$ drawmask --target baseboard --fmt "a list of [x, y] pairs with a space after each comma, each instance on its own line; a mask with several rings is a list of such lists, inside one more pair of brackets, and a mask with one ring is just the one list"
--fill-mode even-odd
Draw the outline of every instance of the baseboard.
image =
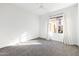
[[[11, 46], [15, 44], [16, 40], [11, 41], [10, 43], [3, 45], [0, 46], [0, 48], [6, 47], [7, 46]], [[34, 39], [39, 37], [38, 33], [37, 35], [33, 35], [28, 38], [29, 40]]]

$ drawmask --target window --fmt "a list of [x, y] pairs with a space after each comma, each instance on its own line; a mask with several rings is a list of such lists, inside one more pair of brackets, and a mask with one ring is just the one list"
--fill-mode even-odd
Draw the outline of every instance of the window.
[[63, 16], [59, 16], [50, 18], [51, 19], [49, 23], [49, 27], [50, 29], [49, 28], [50, 32], [57, 33], [63, 33], [63, 25], [64, 19], [63, 21]]

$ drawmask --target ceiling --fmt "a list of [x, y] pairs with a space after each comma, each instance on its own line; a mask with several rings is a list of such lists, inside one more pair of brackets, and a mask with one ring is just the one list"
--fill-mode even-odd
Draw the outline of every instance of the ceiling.
[[65, 8], [74, 4], [70, 3], [16, 3], [15, 5], [19, 7], [24, 8], [24, 9], [29, 11], [38, 15], [42, 15], [46, 13], [56, 11], [60, 9]]

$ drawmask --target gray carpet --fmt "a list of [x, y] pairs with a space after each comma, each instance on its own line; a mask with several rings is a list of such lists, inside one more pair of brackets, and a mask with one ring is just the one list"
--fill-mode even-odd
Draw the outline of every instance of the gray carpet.
[[[60, 42], [49, 40], [35, 39], [36, 40], [31, 40], [27, 42], [19, 44], [12, 46], [5, 47], [0, 49], [0, 56], [79, 56], [79, 47], [75, 46], [66, 45]], [[28, 43], [34, 43], [32, 44], [26, 44]], [[39, 44], [34, 44], [36, 42]]]

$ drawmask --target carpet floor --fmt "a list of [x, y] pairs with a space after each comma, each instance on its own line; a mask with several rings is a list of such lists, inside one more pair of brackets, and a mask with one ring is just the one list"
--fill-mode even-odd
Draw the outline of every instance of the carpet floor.
[[8, 46], [0, 49], [0, 56], [79, 56], [79, 47], [76, 46], [66, 45], [60, 42], [55, 41], [51, 40], [46, 40], [38, 39], [34, 39], [36, 40], [31, 40], [27, 42], [17, 44], [12, 46]]

